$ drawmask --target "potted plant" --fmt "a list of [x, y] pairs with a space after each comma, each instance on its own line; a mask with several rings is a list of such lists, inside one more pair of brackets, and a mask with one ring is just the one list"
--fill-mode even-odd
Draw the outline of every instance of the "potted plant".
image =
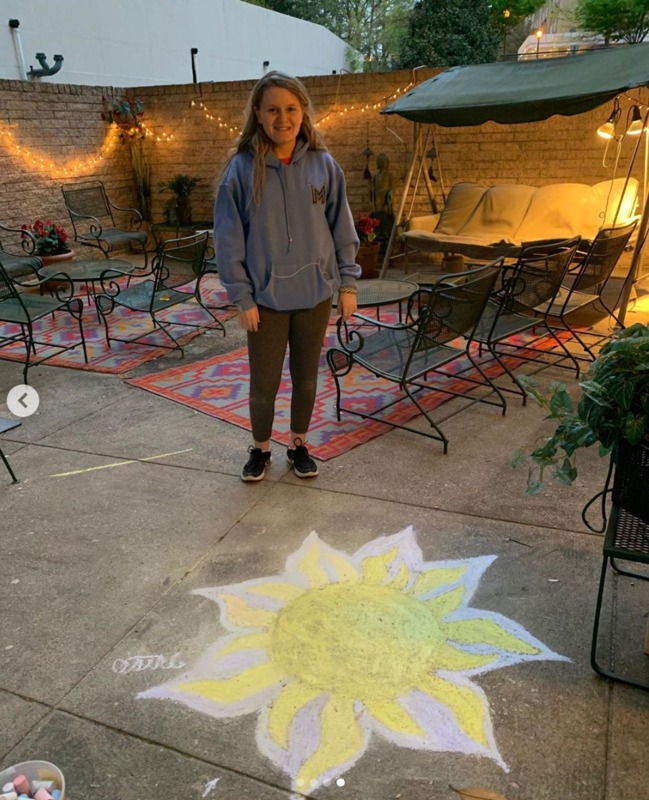
[[191, 225], [192, 221], [191, 196], [195, 188], [203, 186], [203, 182], [198, 178], [182, 174], [177, 174], [168, 181], [160, 182], [158, 186], [161, 192], [170, 191], [175, 195], [167, 201], [164, 209], [165, 219], [168, 224], [179, 226]]
[[63, 261], [73, 259], [74, 253], [67, 244], [69, 238], [65, 229], [51, 221], [36, 220], [32, 225], [25, 225], [21, 226], [23, 240], [32, 240], [34, 244], [34, 254], [40, 258], [44, 265], [56, 261]]
[[355, 225], [356, 231], [360, 241], [360, 245], [356, 260], [362, 270], [361, 279], [374, 278], [378, 277], [378, 259], [381, 245], [377, 237], [377, 229], [381, 224], [379, 219], [368, 215], [362, 215], [357, 218]]
[[[525, 386], [527, 393], [542, 407], [549, 411], [548, 418], [558, 421], [554, 432], [528, 455], [532, 462], [528, 474], [527, 494], [536, 494], [542, 489], [545, 470], [551, 469], [551, 477], [569, 486], [577, 476], [576, 451], [599, 443], [599, 456], [609, 455], [619, 471], [624, 467], [621, 456], [631, 448], [649, 446], [647, 439], [649, 432], [649, 328], [641, 323], [636, 323], [618, 333], [602, 347], [596, 359], [592, 362], [585, 379], [579, 385], [580, 395], [575, 405], [562, 382], [551, 383], [548, 394], [539, 391], [537, 382], [528, 376], [518, 376]], [[522, 450], [517, 450], [512, 459], [512, 466], [518, 466], [528, 461]]]

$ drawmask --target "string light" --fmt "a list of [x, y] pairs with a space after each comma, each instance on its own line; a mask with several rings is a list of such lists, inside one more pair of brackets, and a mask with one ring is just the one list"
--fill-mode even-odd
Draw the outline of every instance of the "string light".
[[329, 112], [319, 119], [314, 123], [318, 126], [324, 123], [333, 117], [341, 118], [352, 112], [356, 112], [365, 113], [365, 112], [382, 108], [384, 104], [396, 98], [401, 94], [406, 92], [415, 84], [411, 82], [404, 87], [401, 87], [395, 90], [391, 95], [384, 97], [377, 101], [372, 103], [367, 103], [362, 106], [358, 106], [353, 105], [344, 107], [342, 110]]
[[241, 135], [242, 131], [238, 126], [230, 123], [217, 114], [213, 114], [202, 101], [198, 102], [192, 100], [190, 106], [202, 112], [205, 118], [210, 121], [214, 121], [220, 129], [226, 129], [230, 134]]
[[12, 131], [0, 128], [0, 138], [4, 139], [5, 144], [34, 169], [53, 177], [70, 177], [77, 176], [85, 172], [95, 172], [96, 168], [114, 148], [118, 140], [116, 126], [110, 126], [105, 139], [97, 155], [69, 162], [62, 166], [55, 160], [41, 156], [22, 146], [16, 142]]

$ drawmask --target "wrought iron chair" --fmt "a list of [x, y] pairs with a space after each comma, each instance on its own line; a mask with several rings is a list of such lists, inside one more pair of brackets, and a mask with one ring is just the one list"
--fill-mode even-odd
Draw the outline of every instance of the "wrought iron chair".
[[[0, 418], [0, 434], [15, 428], [22, 424], [19, 420], [4, 418]], [[0, 458], [4, 464], [10, 475], [13, 483], [17, 483], [18, 481], [7, 458], [0, 447]]]
[[[649, 573], [633, 571], [627, 568], [622, 568], [618, 562], [649, 564], [649, 494], [647, 490], [649, 483], [649, 445], [642, 443], [633, 447], [622, 438], [618, 445], [617, 463], [614, 474], [612, 494], [612, 509], [607, 527], [603, 549], [603, 560], [597, 598], [591, 647], [591, 665], [596, 672], [605, 677], [623, 682], [639, 688], [649, 689], [649, 671], [646, 664], [647, 655], [642, 654], [642, 659], [645, 663], [644, 678], [629, 675], [626, 670], [619, 669], [615, 662], [616, 649], [614, 645], [615, 629], [613, 624], [610, 634], [611, 665], [603, 667], [598, 659], [598, 648], [602, 607], [605, 589], [610, 567], [618, 575], [626, 576], [635, 580], [649, 580]], [[638, 617], [643, 618], [642, 610], [638, 609]], [[625, 647], [628, 648], [628, 637], [625, 637]], [[642, 634], [638, 629], [638, 636], [642, 638]]]
[[[107, 259], [112, 252], [129, 247], [137, 252], [143, 252], [145, 259], [144, 272], [148, 266], [147, 246], [148, 234], [141, 229], [143, 218], [140, 212], [136, 209], [121, 207], [111, 202], [102, 182], [87, 182], [76, 184], [68, 184], [61, 187], [65, 203], [74, 231], [74, 240], [88, 246], [98, 248]], [[112, 210], [127, 212], [131, 215], [129, 229], [117, 228]]]
[[[502, 258], [491, 263], [459, 275], [443, 276], [429, 289], [421, 289], [410, 298], [406, 323], [390, 324], [357, 313], [353, 316], [377, 330], [365, 336], [354, 327], [346, 331], [340, 319], [337, 326], [338, 346], [327, 351], [327, 361], [335, 381], [337, 418], [341, 420], [341, 411], [421, 434], [442, 442], [446, 454], [449, 440], [416, 396], [423, 391], [439, 392], [473, 402], [477, 401], [499, 406], [504, 414], [506, 410], [506, 399], [470, 354], [470, 337], [483, 312], [503, 262]], [[367, 413], [341, 403], [341, 379], [349, 373], [356, 364], [376, 376], [396, 384], [400, 390], [395, 399]], [[434, 432], [422, 431], [387, 419], [382, 413], [404, 399], [411, 400], [430, 425]], [[467, 357], [470, 364], [460, 375], [444, 372], [441, 368], [462, 357]], [[466, 392], [458, 391], [442, 380], [459, 378], [469, 386]], [[443, 379], [434, 382], [428, 377], [432, 374]], [[479, 394], [472, 390], [482, 386]]]
[[[503, 266], [498, 283], [473, 334], [473, 341], [478, 344], [481, 353], [485, 347], [514, 384], [500, 389], [521, 394], [525, 405], [527, 396], [523, 386], [507, 363], [506, 356], [513, 356], [522, 362], [544, 360], [550, 356], [554, 365], [575, 370], [579, 375], [579, 364], [548, 323], [547, 314], [559, 290], [581, 239], [577, 238], [549, 243], [531, 244], [525, 247], [515, 264]], [[549, 335], [562, 350], [558, 357], [555, 352], [535, 347], [536, 342]], [[540, 326], [543, 330], [529, 342], [522, 344], [511, 340], [515, 335], [528, 331], [536, 331]], [[567, 359], [570, 365], [562, 363]]]
[[[102, 293], [97, 296], [97, 308], [103, 320], [108, 344], [115, 341], [178, 349], [184, 354], [182, 346], [169, 330], [171, 323], [194, 328], [216, 328], [225, 335], [225, 328], [201, 300], [200, 284], [203, 279], [207, 233], [166, 241], [160, 252], [153, 258], [150, 272], [140, 281], [124, 288], [116, 279], [117, 270], [113, 270], [101, 279]], [[153, 323], [153, 329], [132, 339], [121, 339], [109, 334], [109, 316], [117, 305], [131, 311], [149, 314]], [[194, 300], [210, 319], [195, 323], [191, 322], [173, 323], [159, 318], [162, 311]], [[140, 341], [158, 328], [173, 342], [172, 346]]]
[[[51, 278], [40, 278], [24, 283], [10, 277], [0, 259], [0, 322], [10, 325], [12, 329], [0, 331], [0, 349], [16, 341], [23, 341], [26, 350], [25, 363], [23, 371], [24, 383], [28, 385], [28, 370], [34, 363], [41, 363], [56, 355], [82, 345], [85, 362], [88, 360], [82, 321], [83, 304], [81, 299], [73, 297], [73, 285], [64, 274], [53, 276], [59, 282], [55, 296], [45, 296], [19, 291], [17, 287], [39, 288]], [[76, 319], [79, 327], [80, 341], [71, 344], [61, 345], [38, 341], [34, 336], [34, 323], [43, 318], [58, 311], [66, 311]], [[36, 344], [56, 349], [54, 353], [34, 361], [31, 356], [36, 356]]]
[[592, 331], [579, 331], [570, 324], [569, 318], [575, 312], [592, 304], [600, 304], [620, 327], [624, 326], [613, 311], [607, 305], [601, 297], [605, 287], [636, 226], [636, 221], [623, 226], [607, 228], [600, 230], [589, 248], [567, 272], [566, 281], [558, 293], [547, 315], [559, 319], [560, 326], [554, 325], [568, 331], [583, 349], [587, 356], [576, 354], [575, 358], [582, 361], [593, 361], [597, 355], [585, 341], [585, 336], [593, 337], [597, 343], [609, 338], [609, 334]]
[[[13, 278], [22, 278], [34, 274], [42, 265], [40, 258], [35, 255], [35, 240], [31, 231], [0, 225], [0, 258], [7, 273]], [[5, 238], [13, 241], [9, 244], [2, 242]], [[13, 244], [12, 251], [5, 249]], [[3, 232], [10, 236], [4, 237]], [[18, 249], [22, 252], [12, 252]]]

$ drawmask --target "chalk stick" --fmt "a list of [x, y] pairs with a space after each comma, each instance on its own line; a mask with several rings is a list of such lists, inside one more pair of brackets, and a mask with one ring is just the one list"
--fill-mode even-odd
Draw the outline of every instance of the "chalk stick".
[[13, 782], [9, 782], [2, 787], [2, 793], [6, 793], [10, 792], [14, 790], [14, 787]]
[[61, 796], [61, 791], [60, 789], [56, 789], [51, 792], [52, 796], [52, 800], [60, 800]]
[[43, 788], [40, 788], [34, 795], [35, 800], [53, 800], [50, 792]]
[[54, 789], [56, 785], [54, 780], [32, 780], [31, 785], [31, 790], [34, 795], [40, 788], [43, 788], [50, 792]]
[[18, 794], [30, 794], [30, 782], [24, 774], [20, 774], [15, 778], [13, 779], [13, 783], [14, 791]]
[[15, 791], [12, 791], [1, 794], [0, 795], [0, 800], [17, 800], [18, 795]]
[[23, 794], [19, 794], [17, 800], [31, 800], [31, 795]]

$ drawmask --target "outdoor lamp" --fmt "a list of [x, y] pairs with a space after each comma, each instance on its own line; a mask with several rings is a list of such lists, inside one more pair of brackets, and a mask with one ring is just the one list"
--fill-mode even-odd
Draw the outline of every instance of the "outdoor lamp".
[[631, 121], [626, 132], [627, 134], [636, 136], [641, 134], [644, 126], [639, 107], [636, 105], [631, 106]]
[[616, 98], [611, 114], [606, 122], [597, 128], [597, 134], [604, 139], [613, 139], [615, 136], [615, 131], [616, 125], [619, 120], [621, 115], [621, 111], [618, 100]]

